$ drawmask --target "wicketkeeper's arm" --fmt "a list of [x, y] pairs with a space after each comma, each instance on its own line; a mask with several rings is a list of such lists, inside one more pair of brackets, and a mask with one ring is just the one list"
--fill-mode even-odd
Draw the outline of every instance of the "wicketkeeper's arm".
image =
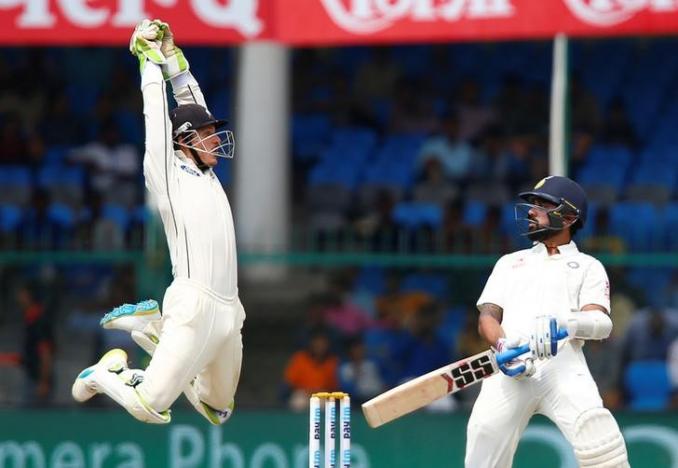
[[161, 44], [160, 49], [166, 58], [166, 62], [162, 67], [163, 75], [165, 79], [171, 82], [174, 95], [178, 105], [189, 104], [198, 104], [207, 109], [206, 101], [197, 81], [190, 71], [190, 65], [183, 52], [174, 42], [174, 37], [169, 24], [156, 19], [152, 22], [156, 24], [161, 32]]
[[145, 136], [144, 173], [148, 188], [154, 192], [164, 194], [170, 175], [173, 171], [173, 148], [171, 123], [169, 119], [166, 86], [161, 71], [160, 66], [150, 62], [145, 65], [142, 75], [142, 88], [145, 124]]

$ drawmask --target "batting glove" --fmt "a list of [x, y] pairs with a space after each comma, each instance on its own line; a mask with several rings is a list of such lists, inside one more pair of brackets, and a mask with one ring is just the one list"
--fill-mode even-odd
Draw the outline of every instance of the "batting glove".
[[557, 329], [557, 321], [554, 317], [547, 315], [536, 317], [532, 332], [530, 336], [529, 344], [531, 353], [533, 359], [548, 359], [556, 355], [558, 350]]
[[160, 49], [160, 40], [162, 37], [159, 26], [147, 19], [143, 19], [136, 27], [130, 39], [129, 49], [132, 54], [138, 58], [142, 74], [147, 60], [161, 66], [165, 64], [166, 60]]
[[175, 45], [173, 34], [168, 23], [157, 19], [152, 22], [159, 28], [161, 36], [161, 42], [160, 49], [166, 59], [166, 63], [162, 67], [163, 76], [165, 80], [169, 80], [183, 73], [187, 72], [190, 68], [189, 64], [180, 48]]
[[[506, 375], [520, 380], [530, 377], [535, 373], [535, 366], [532, 358], [528, 357], [526, 358], [516, 358], [504, 364], [499, 365], [499, 369]], [[494, 346], [495, 352], [500, 353], [518, 347], [522, 344], [520, 338], [500, 338]]]

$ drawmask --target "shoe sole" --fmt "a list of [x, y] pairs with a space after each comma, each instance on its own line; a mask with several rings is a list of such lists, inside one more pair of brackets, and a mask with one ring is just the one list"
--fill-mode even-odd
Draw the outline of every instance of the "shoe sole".
[[103, 326], [119, 318], [127, 316], [143, 316], [152, 315], [159, 312], [159, 306], [157, 302], [152, 300], [144, 301], [134, 305], [130, 304], [117, 307], [110, 312], [104, 315], [104, 316], [100, 321], [100, 325]]
[[72, 395], [75, 400], [81, 403], [87, 401], [96, 395], [98, 391], [90, 388], [87, 383], [84, 382], [84, 379], [96, 371], [97, 366], [101, 365], [108, 361], [110, 361], [112, 365], [107, 365], [105, 369], [115, 372], [118, 363], [121, 371], [124, 367], [127, 361], [127, 356], [126, 352], [120, 349], [113, 349], [104, 354], [98, 363], [83, 370], [78, 376], [72, 386]]

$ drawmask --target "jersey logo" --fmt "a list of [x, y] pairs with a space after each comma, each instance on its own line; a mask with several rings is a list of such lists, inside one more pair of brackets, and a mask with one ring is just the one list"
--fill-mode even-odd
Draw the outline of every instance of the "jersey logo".
[[580, 266], [578, 262], [574, 261], [569, 261], [571, 262], [567, 262], [567, 266], [571, 268], [572, 269], [578, 269]]
[[201, 174], [197, 171], [183, 164], [181, 164], [180, 167], [181, 169], [190, 174], [196, 176], [200, 177]]

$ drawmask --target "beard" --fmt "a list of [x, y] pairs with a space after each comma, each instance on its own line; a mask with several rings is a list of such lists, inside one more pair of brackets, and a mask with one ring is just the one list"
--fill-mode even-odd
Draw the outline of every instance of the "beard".
[[534, 242], [542, 242], [552, 236], [555, 232], [549, 229], [548, 230], [548, 225], [544, 226], [537, 223], [535, 219], [528, 218], [529, 222], [529, 230], [527, 234], [528, 239]]

